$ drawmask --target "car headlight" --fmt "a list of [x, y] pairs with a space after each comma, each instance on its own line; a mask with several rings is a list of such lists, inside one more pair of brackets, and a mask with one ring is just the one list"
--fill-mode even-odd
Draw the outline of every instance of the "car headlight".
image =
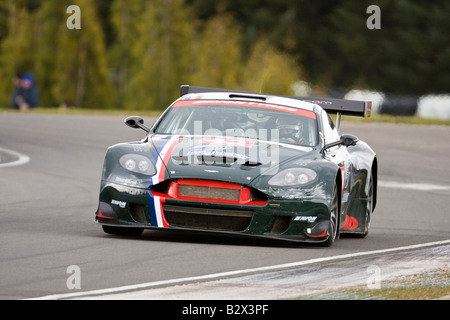
[[156, 174], [156, 169], [151, 160], [144, 156], [136, 154], [126, 154], [121, 157], [119, 161], [121, 166], [127, 170], [133, 172], [151, 176]]
[[268, 182], [269, 186], [280, 187], [291, 187], [304, 186], [316, 181], [317, 177], [317, 173], [313, 170], [306, 168], [290, 168], [281, 171], [273, 176]]

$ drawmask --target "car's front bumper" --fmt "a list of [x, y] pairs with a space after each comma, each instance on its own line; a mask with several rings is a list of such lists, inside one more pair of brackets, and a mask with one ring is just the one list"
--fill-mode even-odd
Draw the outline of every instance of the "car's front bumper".
[[128, 227], [181, 229], [226, 233], [231, 233], [237, 235], [260, 236], [292, 241], [309, 242], [322, 242], [327, 240], [327, 230], [330, 218], [329, 199], [318, 199], [310, 197], [306, 199], [272, 199], [268, 197], [266, 201], [254, 201], [234, 203], [229, 201], [219, 201], [211, 199], [184, 199], [161, 194], [150, 190], [150, 188], [140, 188], [103, 181], [100, 194], [100, 200], [95, 219], [99, 224]]

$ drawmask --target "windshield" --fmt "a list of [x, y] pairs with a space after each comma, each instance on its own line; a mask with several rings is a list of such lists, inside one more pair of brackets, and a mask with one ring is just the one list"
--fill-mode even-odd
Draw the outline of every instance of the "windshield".
[[318, 139], [316, 115], [311, 111], [296, 108], [264, 103], [241, 101], [213, 100], [181, 100], [174, 104], [155, 129], [156, 134], [174, 134], [240, 137], [312, 147], [317, 145]]

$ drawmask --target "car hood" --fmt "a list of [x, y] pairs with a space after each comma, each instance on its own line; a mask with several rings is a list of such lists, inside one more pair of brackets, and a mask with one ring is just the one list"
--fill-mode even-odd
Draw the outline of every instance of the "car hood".
[[271, 175], [276, 172], [287, 162], [300, 158], [311, 156], [313, 148], [251, 139], [204, 136], [172, 136], [154, 135], [149, 138], [159, 156], [159, 162], [166, 166], [165, 179], [195, 179], [218, 180], [247, 185], [260, 175]]

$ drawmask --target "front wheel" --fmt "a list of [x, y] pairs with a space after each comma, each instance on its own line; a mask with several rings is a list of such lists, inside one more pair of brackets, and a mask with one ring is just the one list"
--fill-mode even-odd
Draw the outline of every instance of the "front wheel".
[[335, 241], [338, 233], [338, 226], [339, 208], [339, 204], [337, 188], [336, 183], [334, 186], [332, 204], [330, 212], [330, 220], [328, 229], [327, 233], [328, 237], [325, 243], [324, 243], [326, 247], [331, 247]]
[[142, 234], [144, 229], [143, 228], [127, 227], [118, 227], [114, 226], [102, 225], [103, 231], [106, 233], [110, 234], [123, 236], [138, 237]]

